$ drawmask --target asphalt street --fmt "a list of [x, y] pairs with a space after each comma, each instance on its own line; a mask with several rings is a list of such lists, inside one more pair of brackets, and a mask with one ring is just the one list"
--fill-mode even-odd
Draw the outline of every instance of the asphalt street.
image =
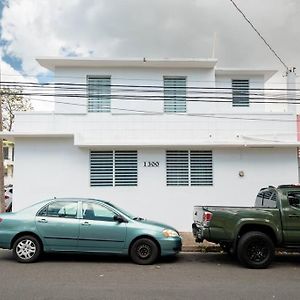
[[152, 266], [141, 266], [133, 264], [129, 259], [125, 257], [86, 255], [72, 255], [68, 254], [62, 255], [45, 255], [40, 262], [32, 264], [21, 264], [14, 261], [10, 251], [0, 250], [0, 300], [19, 299], [25, 300], [42, 299], [142, 299], [276, 299], [299, 299], [300, 269], [300, 255], [291, 255], [277, 256], [275, 261], [269, 269], [263, 270], [254, 270], [242, 268], [238, 263], [225, 254], [215, 253], [182, 253], [175, 259], [165, 259]]

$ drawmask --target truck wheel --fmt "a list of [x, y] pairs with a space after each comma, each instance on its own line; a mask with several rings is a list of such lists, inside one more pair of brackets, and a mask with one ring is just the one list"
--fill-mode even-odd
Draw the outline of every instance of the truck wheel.
[[245, 234], [240, 238], [237, 249], [238, 258], [241, 263], [245, 266], [251, 268], [259, 269], [268, 267], [272, 261], [274, 256], [275, 250], [274, 244], [270, 237], [265, 234], [261, 232], [253, 231], [254, 232], [249, 232]]

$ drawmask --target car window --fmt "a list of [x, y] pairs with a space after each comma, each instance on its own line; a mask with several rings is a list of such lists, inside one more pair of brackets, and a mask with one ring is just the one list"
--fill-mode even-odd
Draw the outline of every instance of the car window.
[[294, 192], [289, 192], [288, 195], [288, 200], [290, 205], [297, 208], [300, 208], [300, 193]]
[[76, 201], [67, 201], [69, 202], [63, 201], [56, 201], [58, 202], [53, 202], [48, 205], [41, 210], [38, 215], [41, 216], [56, 217], [71, 218], [75, 218], [77, 215], [77, 206], [78, 206]]
[[260, 192], [257, 196], [255, 204], [255, 207], [260, 207], [273, 208], [277, 206], [277, 195], [276, 191], [272, 190], [265, 190], [267, 191]]
[[106, 221], [114, 221], [115, 212], [114, 214], [114, 212], [99, 204], [95, 203], [93, 203], [83, 202], [82, 207], [82, 213], [83, 219], [93, 220]]

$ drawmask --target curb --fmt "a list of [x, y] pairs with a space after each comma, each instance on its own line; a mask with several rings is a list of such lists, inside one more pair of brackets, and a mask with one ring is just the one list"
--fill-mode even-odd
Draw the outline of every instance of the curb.
[[182, 252], [202, 252], [200, 253], [208, 252], [220, 252], [223, 250], [219, 247], [221, 246], [216, 245], [204, 246], [206, 245], [192, 246], [187, 246], [183, 245], [182, 250]]

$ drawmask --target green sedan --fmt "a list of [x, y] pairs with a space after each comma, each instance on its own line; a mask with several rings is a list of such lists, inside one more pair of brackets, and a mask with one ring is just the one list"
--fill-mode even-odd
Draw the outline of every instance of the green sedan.
[[0, 214], [0, 248], [13, 249], [13, 255], [18, 262], [28, 263], [36, 261], [40, 256], [42, 252], [70, 252], [93, 253], [112, 253], [129, 255], [136, 264], [152, 264], [161, 256], [175, 255], [181, 250], [182, 242], [179, 233], [170, 226], [136, 217], [108, 202], [94, 199], [69, 199], [54, 199], [40, 202], [16, 213], [8, 213]]

